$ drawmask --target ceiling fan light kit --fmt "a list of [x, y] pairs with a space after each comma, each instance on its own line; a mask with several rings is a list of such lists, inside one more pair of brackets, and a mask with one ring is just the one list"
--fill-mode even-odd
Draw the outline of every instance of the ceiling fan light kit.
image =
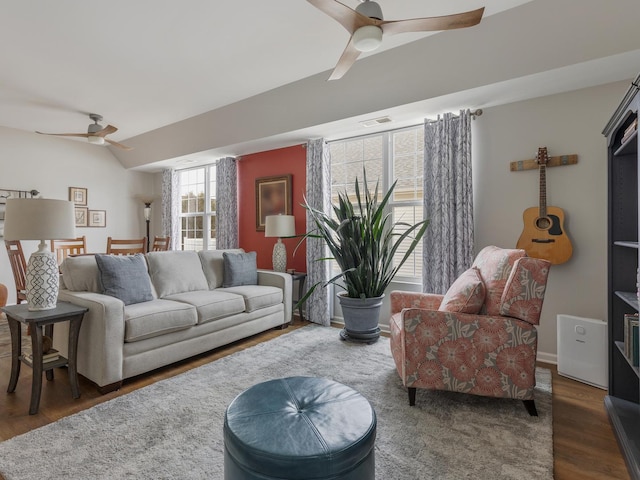
[[101, 137], [94, 135], [89, 135], [87, 138], [89, 143], [97, 145], [104, 145], [105, 143], [105, 139]]
[[472, 11], [449, 15], [392, 21], [385, 21], [379, 4], [371, 0], [362, 0], [355, 10], [336, 0], [306, 0], [311, 4], [341, 24], [349, 33], [351, 37], [344, 51], [328, 80], [335, 80], [341, 78], [351, 67], [356, 62], [361, 52], [369, 52], [378, 48], [382, 42], [383, 35], [394, 35], [400, 33], [438, 31], [470, 27], [476, 25], [481, 21], [484, 11], [484, 7]]
[[373, 25], [368, 25], [359, 28], [354, 33], [352, 38], [354, 46], [359, 52], [369, 52], [378, 48], [382, 42], [383, 31], [378, 27]]

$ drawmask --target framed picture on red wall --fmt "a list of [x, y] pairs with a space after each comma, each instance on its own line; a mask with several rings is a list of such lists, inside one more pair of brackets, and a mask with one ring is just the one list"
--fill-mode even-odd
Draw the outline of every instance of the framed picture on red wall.
[[256, 198], [256, 231], [265, 231], [265, 220], [266, 216], [279, 214], [292, 215], [292, 175], [286, 175], [256, 178], [255, 182]]

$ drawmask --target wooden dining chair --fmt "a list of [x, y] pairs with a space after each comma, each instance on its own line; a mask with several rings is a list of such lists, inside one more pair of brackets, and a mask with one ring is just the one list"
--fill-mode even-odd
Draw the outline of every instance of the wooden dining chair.
[[127, 255], [139, 253], [147, 253], [147, 238], [145, 237], [138, 239], [113, 239], [112, 237], [108, 237], [106, 254], [123, 255]]
[[26, 270], [27, 266], [21, 244], [19, 240], [13, 241], [5, 241], [5, 244], [13, 274], [16, 287], [16, 303], [19, 304], [26, 301]]
[[160, 237], [155, 235], [151, 249], [151, 251], [167, 251], [169, 248], [170, 241], [170, 237], [168, 236]]
[[59, 265], [63, 262], [65, 258], [71, 255], [81, 255], [87, 253], [86, 236], [82, 236], [74, 239], [69, 239], [51, 240], [51, 251], [55, 254], [58, 265]]

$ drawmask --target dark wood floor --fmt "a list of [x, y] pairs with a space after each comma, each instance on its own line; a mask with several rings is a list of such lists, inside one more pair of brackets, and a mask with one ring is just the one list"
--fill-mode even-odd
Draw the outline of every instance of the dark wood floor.
[[[626, 469], [603, 406], [605, 391], [559, 376], [554, 366], [541, 364], [552, 370], [553, 382], [554, 475], [556, 480], [629, 479]], [[82, 395], [78, 400], [72, 400], [66, 370], [57, 370], [54, 382], [44, 382], [40, 410], [37, 415], [28, 415], [31, 381], [31, 369], [23, 365], [16, 392], [12, 394], [0, 394], [0, 440], [5, 440], [57, 420], [61, 418], [166, 378], [179, 374], [222, 357], [276, 337], [304, 324], [297, 322], [286, 330], [272, 330], [248, 339], [127, 381], [121, 390], [105, 395], [100, 395], [91, 383], [82, 378], [80, 384]], [[10, 358], [0, 358], [0, 388], [9, 383]]]

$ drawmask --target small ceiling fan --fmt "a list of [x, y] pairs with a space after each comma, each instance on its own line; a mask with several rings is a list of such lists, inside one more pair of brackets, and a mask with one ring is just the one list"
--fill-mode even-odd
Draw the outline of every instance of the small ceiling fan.
[[336, 0], [306, 0], [311, 4], [337, 21], [351, 34], [351, 38], [331, 75], [329, 80], [335, 80], [341, 78], [355, 62], [361, 53], [375, 50], [381, 44], [383, 35], [392, 35], [400, 33], [436, 31], [470, 27], [478, 24], [482, 18], [484, 8], [462, 13], [443, 16], [390, 21], [383, 20], [382, 10], [376, 1], [369, 0], [360, 0], [361, 4], [354, 10]]
[[89, 124], [87, 133], [62, 133], [58, 134], [54, 133], [46, 133], [37, 131], [38, 134], [60, 136], [85, 137], [91, 143], [99, 145], [104, 145], [105, 142], [125, 150], [131, 150], [132, 148], [106, 138], [106, 136], [117, 131], [118, 129], [112, 125], [108, 125], [104, 128], [97, 122], [102, 121], [103, 117], [100, 115], [91, 113], [93, 114], [89, 114], [90, 119], [95, 123]]

